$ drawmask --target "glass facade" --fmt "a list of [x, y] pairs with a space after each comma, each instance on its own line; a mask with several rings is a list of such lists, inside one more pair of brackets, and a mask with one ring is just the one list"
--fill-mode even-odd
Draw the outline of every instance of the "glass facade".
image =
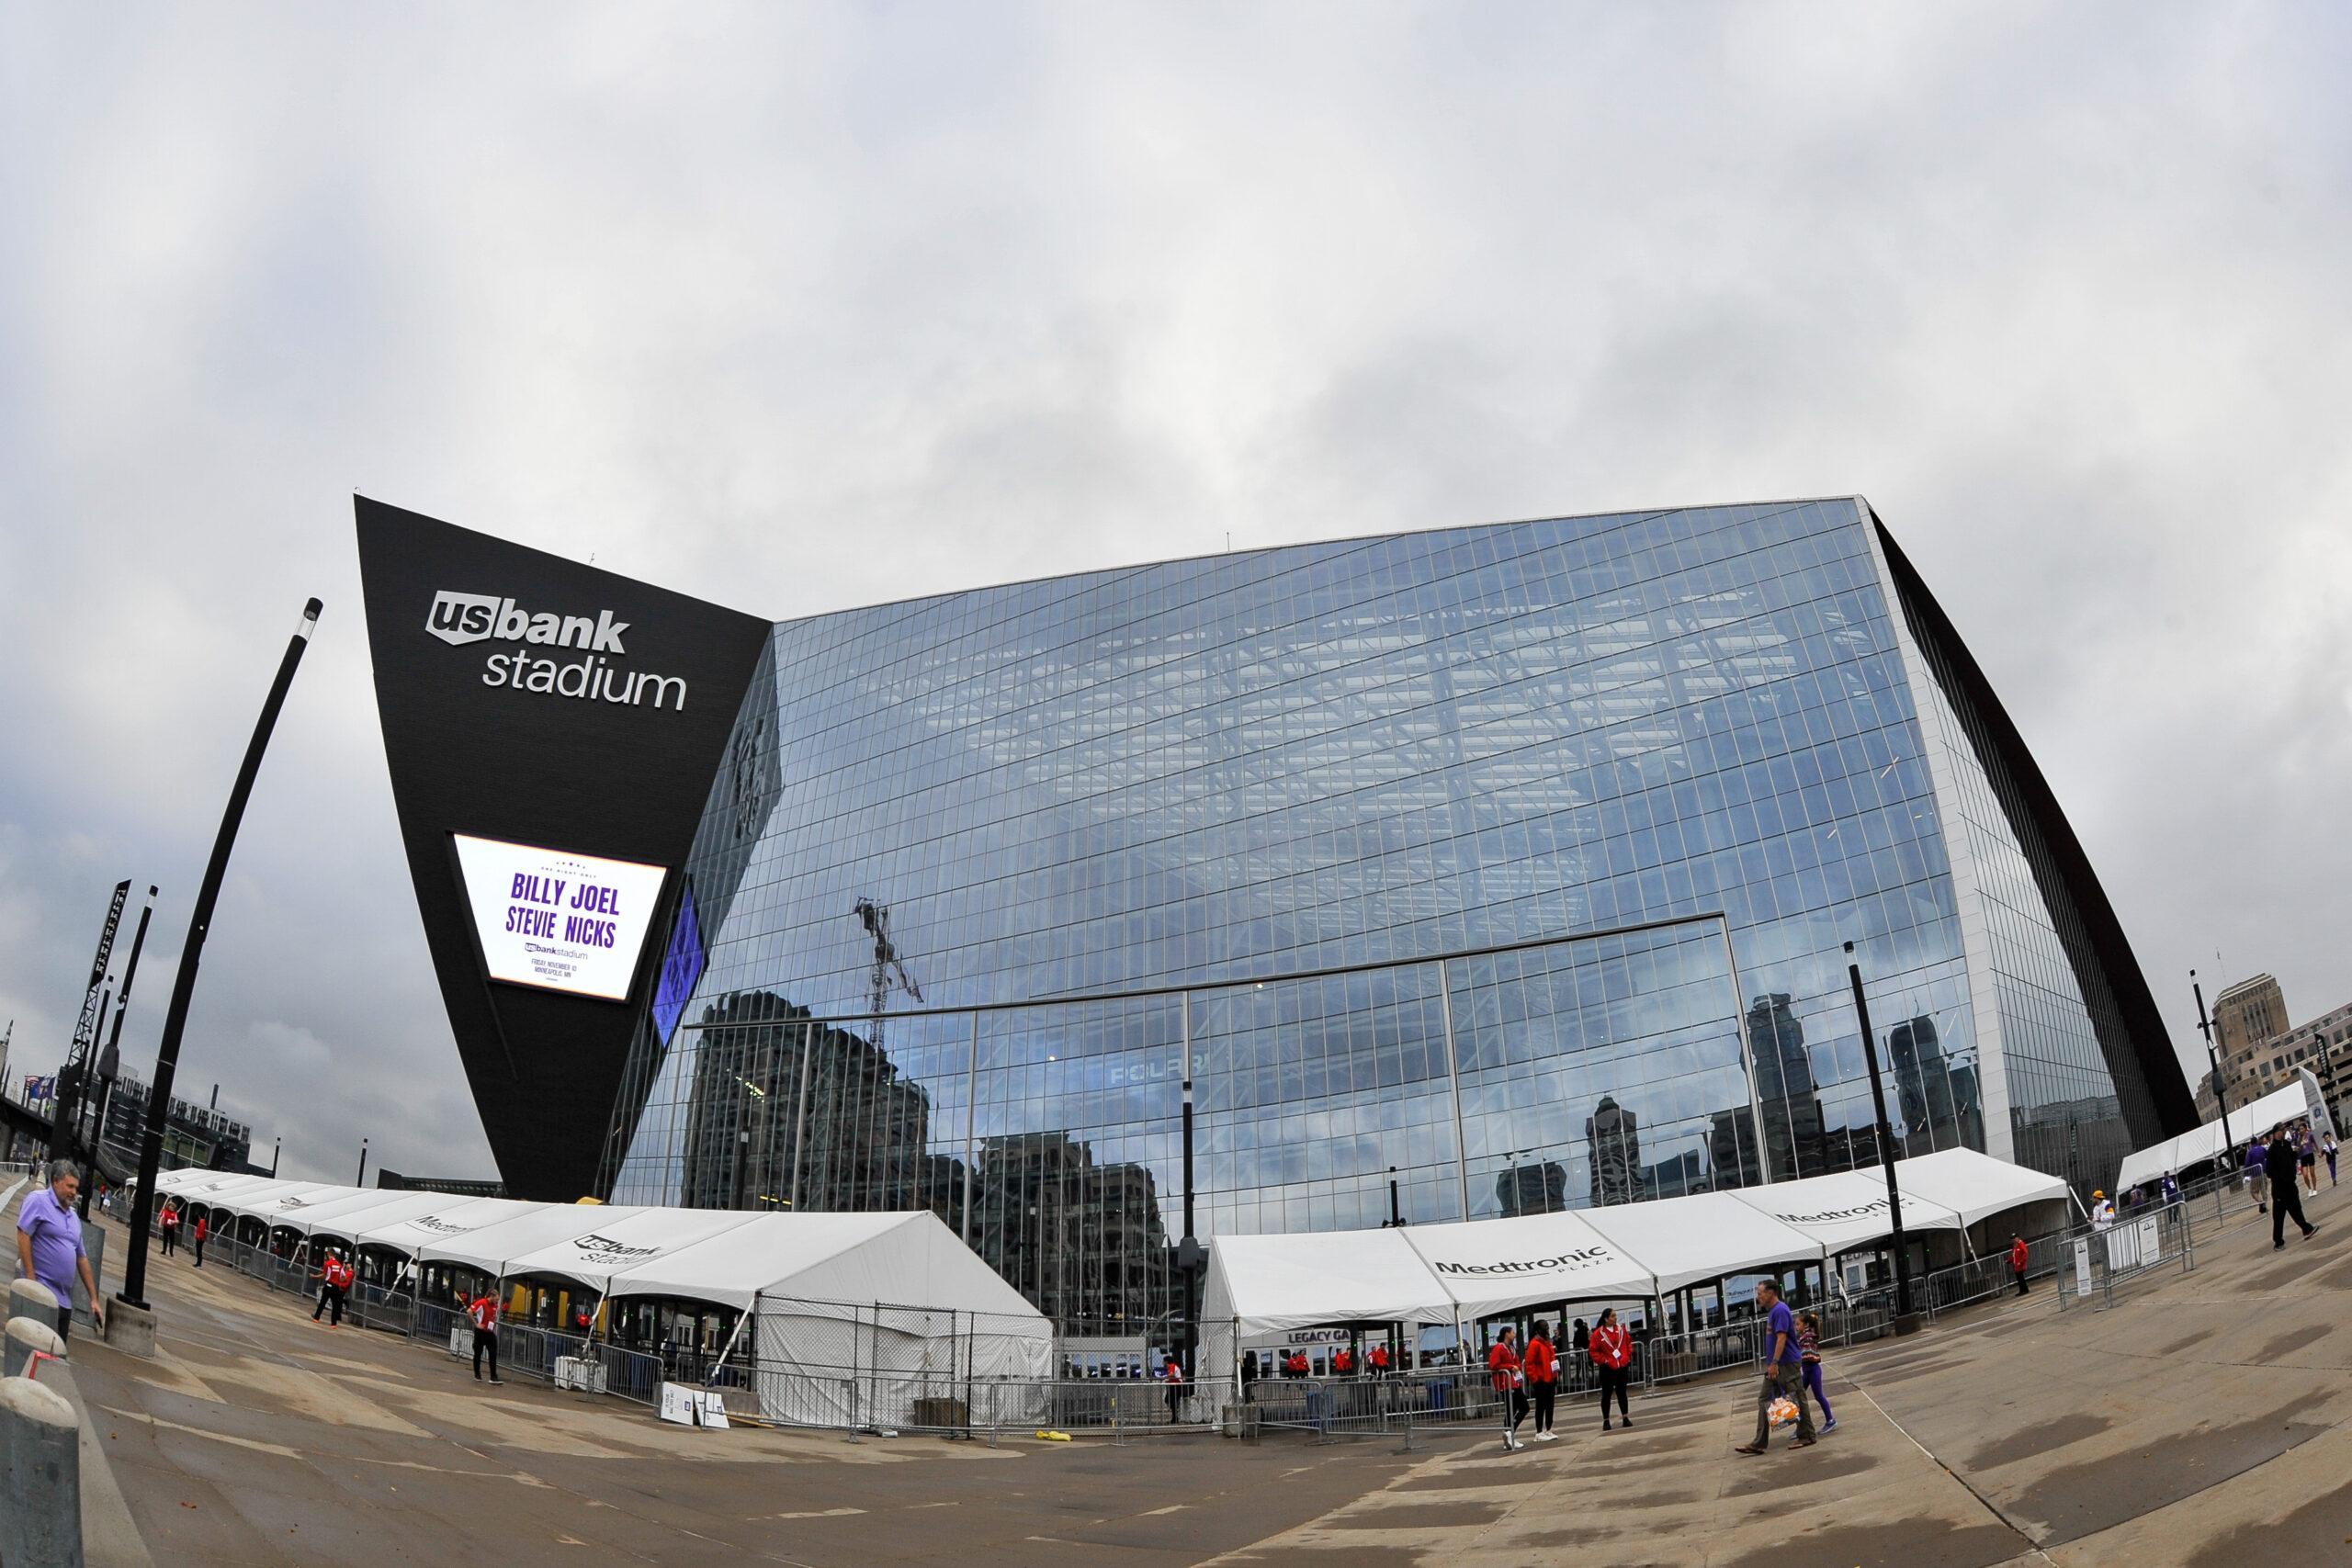
[[[1198, 1234], [1340, 1228], [1612, 1203], [1844, 1168], [1876, 1158], [1870, 1093], [1841, 945], [1852, 941], [1870, 987], [1895, 1138], [1907, 1152], [1964, 1145], [2081, 1176], [2082, 1127], [2104, 1149], [2129, 1110], [2009, 802], [1905, 624], [1862, 503], [1842, 500], [1559, 519], [1247, 552], [979, 590], [779, 624], [712, 791], [658, 995], [641, 1018], [601, 1179], [613, 1201], [814, 1210], [933, 1207], [1048, 1314], [1076, 1332], [1139, 1332], [1174, 1310], [1170, 1253], [1182, 1228], [1182, 1079], [1192, 1062]], [[2076, 1165], [2035, 1128], [2072, 1115]]]

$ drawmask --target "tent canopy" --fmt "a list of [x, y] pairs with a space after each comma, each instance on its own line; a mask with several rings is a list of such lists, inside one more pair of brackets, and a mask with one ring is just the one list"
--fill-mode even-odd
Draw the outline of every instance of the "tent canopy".
[[1957, 1213], [1964, 1225], [1973, 1225], [1991, 1215], [2036, 1202], [2066, 1200], [2071, 1190], [2065, 1179], [1962, 1148], [1957, 1148], [1910, 1156], [1897, 1162], [1896, 1173], [1907, 1229], [1914, 1197]]
[[[810, 1302], [889, 1303], [913, 1306], [950, 1303], [957, 1310], [1044, 1323], [1035, 1308], [964, 1244], [931, 1210], [866, 1213], [767, 1213], [741, 1216], [747, 1222], [610, 1274], [609, 1296], [654, 1296], [697, 1300], [747, 1311], [761, 1295]], [[674, 1222], [679, 1212], [664, 1211], [662, 1218]]]
[[1454, 1304], [1439, 1279], [1399, 1228], [1376, 1230], [1217, 1237], [1213, 1243], [1204, 1292], [1204, 1315], [1211, 1320], [1240, 1319], [1247, 1333], [1259, 1333], [1346, 1320], [1452, 1321]]
[[1806, 1234], [1753, 1208], [1727, 1190], [1585, 1211], [1586, 1216], [1599, 1231], [1651, 1269], [1660, 1293], [1675, 1292], [1683, 1286], [1797, 1259], [1823, 1260], [1822, 1245]]
[[[1675, 1292], [1688, 1285], [1880, 1245], [1891, 1235], [1883, 1177], [1877, 1170], [1857, 1170], [1752, 1188], [1539, 1215], [1367, 1231], [1218, 1237], [1213, 1243], [1204, 1304], [1204, 1319], [1236, 1324], [1242, 1337], [1348, 1321], [1442, 1321], [1566, 1301], [1639, 1298]], [[1964, 1149], [1904, 1158], [1896, 1167], [1906, 1229], [1958, 1229], [2000, 1212], [2067, 1196], [2064, 1180]]]
[[1657, 1287], [1652, 1271], [1590, 1224], [1589, 1212], [1558, 1212], [1542, 1214], [1397, 1230], [1430, 1269], [1457, 1308], [1473, 1315], [1487, 1315], [1521, 1306], [1575, 1299], [1622, 1299], [1650, 1296]]
[[[2334, 1130], [2315, 1077], [2308, 1069], [2297, 1069], [2295, 1082], [2228, 1112], [2227, 1122], [2234, 1145], [2243, 1145], [2252, 1138], [2266, 1135], [2272, 1126], [2309, 1118], [2316, 1130]], [[2120, 1189], [2155, 1181], [2166, 1173], [2177, 1172], [2226, 1152], [2222, 1122], [2216, 1121], [2125, 1156], [2116, 1181]]]
[[451, 1240], [492, 1224], [533, 1212], [544, 1205], [518, 1200], [475, 1198], [447, 1198], [444, 1207], [406, 1217], [388, 1220], [371, 1216], [352, 1222], [358, 1234], [352, 1238], [358, 1247], [389, 1248], [412, 1257], [422, 1247], [435, 1242]]
[[762, 1216], [741, 1211], [647, 1208], [616, 1217], [610, 1209], [591, 1209], [605, 1221], [526, 1253], [509, 1256], [501, 1273], [506, 1277], [548, 1276], [573, 1281], [600, 1292], [606, 1291], [614, 1276], [673, 1255], [694, 1245], [744, 1227]]
[[508, 1262], [551, 1246], [587, 1235], [648, 1211], [642, 1208], [592, 1205], [534, 1205], [527, 1213], [419, 1247], [416, 1255], [418, 1263], [450, 1262], [497, 1277], [509, 1273]]
[[273, 1227], [286, 1221], [284, 1217], [313, 1205], [322, 1205], [362, 1192], [362, 1189], [333, 1184], [303, 1182], [274, 1182], [266, 1186], [217, 1195], [208, 1201], [216, 1211], [235, 1215], [266, 1219]]
[[[1855, 1170], [1734, 1191], [1732, 1195], [1753, 1210], [1807, 1236], [1829, 1255], [1877, 1246], [1891, 1235], [1890, 1209], [1883, 1173], [1875, 1169]], [[1914, 1196], [1907, 1176], [1908, 1162], [1898, 1162], [1898, 1185], [1905, 1230], [1961, 1229], [1963, 1223], [1956, 1212]]]
[[372, 1190], [334, 1203], [311, 1205], [277, 1223], [308, 1237], [325, 1235], [351, 1241], [358, 1232], [373, 1224], [444, 1209], [456, 1201], [446, 1194], [393, 1190]]

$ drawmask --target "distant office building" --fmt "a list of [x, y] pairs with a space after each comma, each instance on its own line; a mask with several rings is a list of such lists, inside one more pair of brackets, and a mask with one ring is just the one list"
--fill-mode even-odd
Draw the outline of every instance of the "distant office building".
[[379, 1170], [377, 1184], [379, 1190], [423, 1191], [473, 1198], [506, 1198], [508, 1194], [503, 1182], [490, 1179], [422, 1177], [409, 1176], [387, 1170]]
[[1854, 941], [1874, 1006], [1890, 1118], [1905, 1150], [1967, 1146], [2104, 1186], [2125, 1150], [2194, 1125], [2194, 1102], [2120, 926], [2046, 781], [1951, 621], [1865, 502], [1843, 499], [1565, 518], [1301, 545], [1001, 585], [770, 624], [363, 501], [360, 546], [393, 790], [446, 1004], [501, 1172], [521, 1195], [813, 1210], [932, 1208], [1066, 1328], [1118, 1337], [1167, 1314], [1182, 1196], [1181, 1063], [1194, 1068], [1198, 1230], [1209, 1235], [1380, 1225], [1391, 1197], [1411, 1224], [1743, 1186], [1865, 1164], [1878, 1151], [1843, 942]]
[[[214, 1107], [198, 1107], [175, 1096], [171, 1099], [162, 1145], [161, 1169], [190, 1168], [245, 1172], [255, 1168], [250, 1163], [252, 1135], [249, 1124]], [[117, 1079], [106, 1105], [101, 1142], [108, 1146], [107, 1157], [136, 1169], [145, 1135], [151, 1092], [143, 1079], [126, 1072]]]
[[2261, 974], [2225, 988], [2214, 1000], [2211, 1018], [2224, 1085], [2233, 1102], [2259, 1095], [2262, 1074], [2258, 1063], [2268, 1043], [2290, 1029], [2289, 1015], [2279, 983], [2269, 974]]
[[2309, 1068], [2333, 1109], [2352, 1089], [2352, 1003], [2321, 1017], [2286, 1030], [2246, 1053], [2245, 1081], [2250, 1089], [2242, 1095], [2233, 1090], [2233, 1102], [2247, 1100], [2288, 1085], [2300, 1068]]
[[2220, 1100], [2215, 1092], [2213, 1073], [2210, 1070], [2199, 1077], [2195, 1089], [2195, 1100], [2200, 1122], [2211, 1122], [2219, 1118], [2221, 1111]]

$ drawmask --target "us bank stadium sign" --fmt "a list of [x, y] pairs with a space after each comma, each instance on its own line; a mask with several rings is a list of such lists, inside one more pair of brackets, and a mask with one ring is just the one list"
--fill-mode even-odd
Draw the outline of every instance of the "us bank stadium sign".
[[[577, 700], [594, 700], [614, 705], [684, 710], [689, 686], [684, 678], [624, 669], [616, 661], [628, 656], [623, 637], [631, 626], [609, 609], [599, 609], [594, 616], [526, 608], [511, 597], [442, 590], [435, 592], [425, 621], [426, 633], [447, 646], [461, 647], [493, 640], [525, 645], [518, 650], [492, 652], [481, 678], [484, 686]], [[565, 650], [580, 655], [576, 660], [565, 658]]]

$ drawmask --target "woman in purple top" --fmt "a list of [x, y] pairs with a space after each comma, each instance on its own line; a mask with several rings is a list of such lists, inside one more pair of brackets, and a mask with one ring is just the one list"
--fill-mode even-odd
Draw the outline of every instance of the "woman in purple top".
[[52, 1168], [51, 1185], [28, 1196], [21, 1205], [17, 1225], [20, 1273], [49, 1287], [60, 1305], [58, 1329], [62, 1339], [70, 1332], [74, 1290], [76, 1272], [87, 1290], [94, 1321], [102, 1336], [105, 1328], [105, 1306], [82, 1242], [81, 1221], [74, 1212], [81, 1176], [75, 1165], [61, 1160]]

